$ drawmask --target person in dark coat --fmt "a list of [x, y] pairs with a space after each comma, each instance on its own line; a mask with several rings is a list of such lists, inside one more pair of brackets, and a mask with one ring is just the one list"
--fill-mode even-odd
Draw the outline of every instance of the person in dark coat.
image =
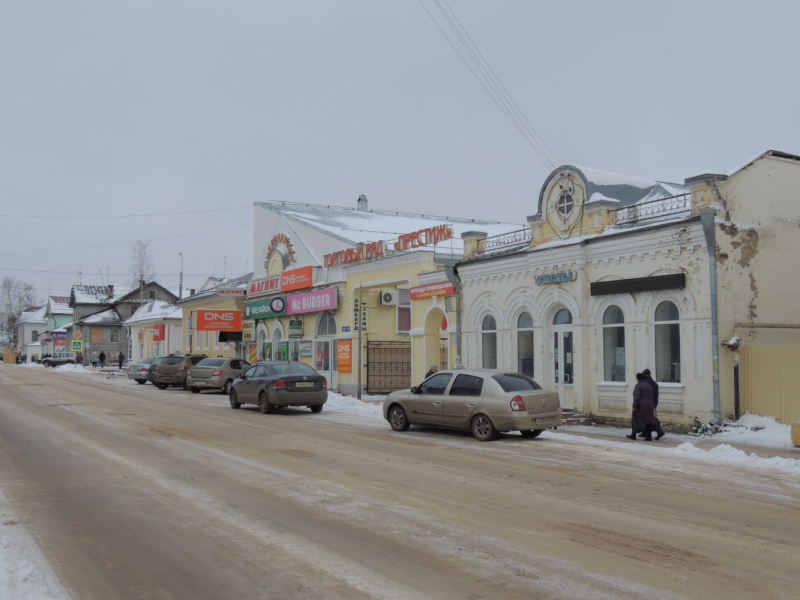
[[427, 379], [433, 375], [437, 372], [438, 372], [438, 367], [436, 364], [432, 364], [430, 369], [426, 374], [424, 378], [425, 379]]
[[[657, 421], [653, 404], [653, 388], [646, 381], [646, 376], [641, 373], [637, 373], [637, 383], [633, 391], [633, 415], [637, 414], [643, 419], [646, 429], [645, 441], [652, 441], [652, 431], [656, 431]], [[625, 437], [633, 440], [636, 439], [637, 430], [633, 429], [632, 434]], [[661, 437], [660, 434], [657, 439]]]
[[118, 356], [119, 371], [120, 370], [122, 370], [123, 363], [125, 358], [124, 354], [121, 351]]
[[105, 354], [102, 350], [99, 356], [99, 362], [101, 367], [105, 366], [106, 355]]
[[[656, 381], [652, 378], [650, 369], [646, 369], [641, 372], [646, 376], [645, 380], [653, 389], [653, 401], [654, 409], [657, 409], [659, 398], [659, 387]], [[665, 435], [656, 412], [656, 419], [657, 425], [655, 430], [657, 433], [657, 439], [659, 439]], [[646, 437], [646, 432], [640, 432], [639, 437]]]

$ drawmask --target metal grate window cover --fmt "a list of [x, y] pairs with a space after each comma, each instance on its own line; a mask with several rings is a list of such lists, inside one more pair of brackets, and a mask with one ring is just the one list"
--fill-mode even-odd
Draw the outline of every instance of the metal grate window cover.
[[411, 342], [397, 341], [392, 342], [370, 341], [367, 345], [367, 394], [387, 394], [394, 391], [410, 388], [411, 384]]

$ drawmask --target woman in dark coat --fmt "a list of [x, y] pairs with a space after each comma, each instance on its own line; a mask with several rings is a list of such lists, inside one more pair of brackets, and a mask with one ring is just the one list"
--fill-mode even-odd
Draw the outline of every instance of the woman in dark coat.
[[[641, 373], [637, 373], [637, 383], [633, 391], [633, 415], [638, 414], [643, 419], [646, 429], [645, 441], [652, 441], [652, 432], [658, 430], [658, 421], [655, 415], [655, 410], [653, 402], [653, 388], [646, 382], [646, 376]], [[635, 428], [631, 435], [625, 436], [631, 439], [636, 439], [636, 432]], [[664, 433], [659, 433], [658, 438], [660, 438]]]

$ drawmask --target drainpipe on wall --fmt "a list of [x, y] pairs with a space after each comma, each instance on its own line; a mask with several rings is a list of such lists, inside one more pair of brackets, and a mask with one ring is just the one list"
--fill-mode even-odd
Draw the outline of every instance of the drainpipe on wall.
[[457, 265], [445, 265], [445, 272], [448, 279], [454, 286], [456, 294], [456, 310], [457, 346], [455, 369], [463, 369], [464, 367], [461, 361], [462, 355], [462, 342], [461, 319], [461, 302], [460, 285], [457, 274]]
[[706, 241], [709, 259], [710, 269], [709, 273], [710, 277], [711, 309], [713, 380], [714, 404], [714, 424], [718, 424], [720, 419], [720, 403], [719, 360], [718, 351], [719, 347], [718, 332], [718, 308], [717, 287], [716, 256], [715, 225], [716, 209], [706, 208], [700, 211], [701, 221]]

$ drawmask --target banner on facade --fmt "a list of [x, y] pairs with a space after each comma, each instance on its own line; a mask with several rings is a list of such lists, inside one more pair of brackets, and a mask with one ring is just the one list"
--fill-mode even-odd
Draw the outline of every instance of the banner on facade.
[[287, 314], [286, 296], [278, 296], [271, 298], [263, 299], [245, 303], [244, 319], [263, 319], [284, 316]]
[[257, 344], [248, 344], [248, 362], [252, 364], [257, 361]]
[[289, 315], [330, 310], [335, 310], [337, 306], [337, 294], [335, 288], [326, 288], [298, 294], [293, 294], [288, 296], [287, 300], [288, 308], [287, 313]]
[[352, 340], [336, 340], [337, 354], [337, 370], [340, 372], [352, 372]]
[[312, 286], [313, 281], [313, 268], [308, 266], [292, 270], [286, 271], [282, 274], [282, 284], [281, 282], [282, 291], [285, 292], [307, 288]]
[[444, 282], [433, 284], [410, 288], [410, 297], [412, 300], [436, 296], [455, 294], [455, 289], [452, 283], [448, 282]]
[[238, 310], [228, 309], [197, 309], [197, 331], [241, 331], [242, 319], [242, 312]]
[[309, 356], [307, 357], [313, 356], [312, 342], [299, 342], [299, 352], [300, 356]]
[[66, 339], [61, 339], [57, 338], [54, 340], [54, 344], [57, 346], [66, 346]]
[[152, 341], [165, 341], [165, 324], [161, 324], [153, 327], [152, 329], [153, 333]]
[[251, 342], [254, 340], [254, 336], [255, 322], [252, 320], [245, 320], [242, 324], [242, 342]]
[[303, 335], [303, 321], [298, 319], [290, 319], [289, 324], [289, 338], [301, 338]]
[[281, 286], [282, 276], [279, 274], [254, 280], [249, 283], [248, 290], [248, 298], [253, 298], [276, 293], [281, 292]]
[[237, 289], [233, 288], [229, 289], [225, 288], [217, 289], [217, 294], [223, 296], [244, 296], [244, 289]]
[[263, 352], [264, 360], [269, 361], [273, 360], [272, 357], [272, 343], [270, 342], [266, 342], [263, 346]]

